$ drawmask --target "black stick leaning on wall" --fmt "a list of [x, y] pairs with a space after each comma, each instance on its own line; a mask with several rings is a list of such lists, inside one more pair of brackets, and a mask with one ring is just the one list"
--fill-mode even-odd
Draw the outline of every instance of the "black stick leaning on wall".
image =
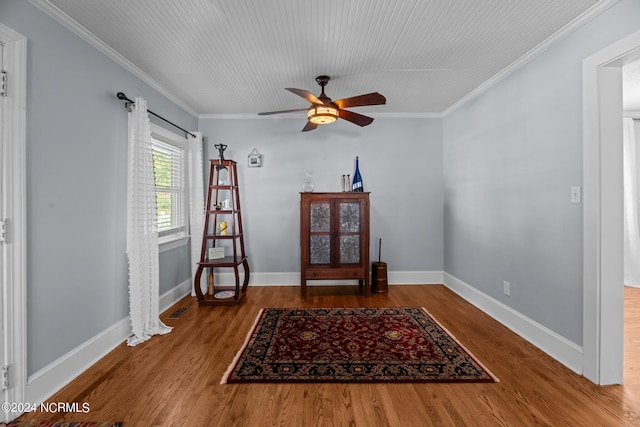
[[[180, 130], [193, 137], [196, 137], [196, 135], [186, 130], [165, 118], [155, 113], [150, 110], [147, 110], [148, 113], [158, 118]], [[116, 95], [118, 99], [126, 101], [126, 102], [131, 104], [135, 104], [135, 102], [134, 101], [129, 99], [123, 92], [118, 92], [117, 95]]]

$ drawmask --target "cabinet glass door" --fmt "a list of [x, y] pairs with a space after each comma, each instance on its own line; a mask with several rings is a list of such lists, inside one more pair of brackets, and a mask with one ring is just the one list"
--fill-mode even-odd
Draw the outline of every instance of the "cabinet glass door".
[[331, 224], [331, 214], [330, 203], [326, 202], [320, 203], [310, 203], [310, 264], [330, 264], [331, 256], [331, 244], [330, 240]]
[[347, 202], [339, 202], [339, 262], [342, 264], [356, 264], [360, 263], [360, 227], [361, 225], [360, 210], [361, 203]]

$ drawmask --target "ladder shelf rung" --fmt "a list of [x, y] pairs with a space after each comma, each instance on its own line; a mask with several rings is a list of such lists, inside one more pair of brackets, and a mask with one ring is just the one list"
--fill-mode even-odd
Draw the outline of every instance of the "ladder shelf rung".
[[234, 235], [230, 234], [226, 235], [214, 235], [210, 234], [202, 236], [204, 237], [204, 238], [212, 240], [217, 239], [223, 239], [221, 240], [228, 239], [232, 239], [242, 237], [242, 233], [237, 233]]
[[209, 185], [210, 190], [211, 189], [224, 190], [234, 190], [238, 188], [237, 186], [233, 185], [226, 185], [213, 184]]
[[246, 256], [242, 257], [226, 256], [224, 258], [218, 259], [204, 260], [198, 264], [204, 267], [235, 267], [240, 265], [246, 260]]

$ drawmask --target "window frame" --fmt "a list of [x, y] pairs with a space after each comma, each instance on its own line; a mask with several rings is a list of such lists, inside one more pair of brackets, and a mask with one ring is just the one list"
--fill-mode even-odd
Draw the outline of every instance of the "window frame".
[[184, 187], [183, 200], [184, 199], [182, 216], [184, 217], [184, 226], [180, 231], [164, 235], [158, 237], [159, 245], [159, 252], [163, 252], [183, 246], [188, 243], [190, 236], [188, 232], [189, 228], [189, 221], [188, 208], [189, 204], [188, 173], [188, 164], [187, 160], [188, 156], [188, 141], [186, 136], [182, 136], [171, 131], [152, 122], [150, 125], [151, 130], [152, 148], [155, 140], [161, 143], [167, 144], [182, 150], [184, 155], [183, 160], [183, 177]]

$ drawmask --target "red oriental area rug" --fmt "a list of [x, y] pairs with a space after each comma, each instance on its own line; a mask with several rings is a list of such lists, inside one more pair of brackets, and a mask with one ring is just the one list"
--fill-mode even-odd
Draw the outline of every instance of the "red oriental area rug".
[[416, 307], [397, 308], [271, 308], [261, 310], [243, 346], [220, 383], [273, 382], [497, 382], [496, 378], [424, 309]]

